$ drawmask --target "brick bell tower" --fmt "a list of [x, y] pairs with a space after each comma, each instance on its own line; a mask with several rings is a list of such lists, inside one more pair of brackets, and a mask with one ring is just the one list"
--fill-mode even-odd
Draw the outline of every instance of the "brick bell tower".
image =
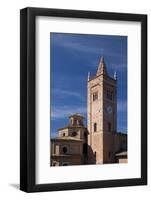
[[112, 163], [115, 161], [114, 154], [114, 139], [116, 134], [117, 122], [117, 86], [116, 73], [113, 78], [108, 75], [106, 65], [103, 57], [101, 57], [97, 71], [95, 77], [90, 77], [88, 74], [87, 91], [87, 105], [88, 133], [89, 131], [88, 138], [88, 160], [89, 164], [95, 164]]

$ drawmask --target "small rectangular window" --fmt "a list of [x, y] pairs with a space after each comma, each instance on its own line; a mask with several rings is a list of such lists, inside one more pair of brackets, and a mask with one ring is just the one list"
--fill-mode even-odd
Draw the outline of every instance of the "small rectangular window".
[[94, 123], [94, 132], [98, 131], [97, 130], [97, 123]]
[[94, 92], [93, 95], [93, 101], [97, 100], [98, 98], [98, 92]]

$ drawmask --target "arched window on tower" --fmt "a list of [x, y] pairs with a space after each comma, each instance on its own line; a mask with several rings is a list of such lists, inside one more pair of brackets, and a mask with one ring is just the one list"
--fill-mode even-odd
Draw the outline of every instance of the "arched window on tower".
[[94, 123], [94, 132], [98, 131], [97, 130], [97, 123]]
[[94, 92], [93, 95], [93, 101], [96, 101], [98, 98], [98, 92]]

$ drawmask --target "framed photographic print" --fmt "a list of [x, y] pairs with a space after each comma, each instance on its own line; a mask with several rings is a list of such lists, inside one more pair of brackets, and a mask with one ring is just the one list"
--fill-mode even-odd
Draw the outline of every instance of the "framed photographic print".
[[40, 8], [26, 8], [21, 10], [20, 15], [20, 119], [20, 189], [27, 192], [51, 191], [60, 190], [82, 189], [142, 185], [147, 185], [147, 16], [142, 14], [133, 14], [68, 10]]

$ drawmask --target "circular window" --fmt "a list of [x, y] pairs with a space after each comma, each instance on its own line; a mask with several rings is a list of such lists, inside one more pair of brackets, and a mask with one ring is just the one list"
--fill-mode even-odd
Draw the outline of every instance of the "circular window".
[[63, 147], [63, 149], [62, 150], [64, 154], [67, 153], [67, 147]]
[[76, 136], [77, 134], [77, 132], [72, 132], [72, 136]]

